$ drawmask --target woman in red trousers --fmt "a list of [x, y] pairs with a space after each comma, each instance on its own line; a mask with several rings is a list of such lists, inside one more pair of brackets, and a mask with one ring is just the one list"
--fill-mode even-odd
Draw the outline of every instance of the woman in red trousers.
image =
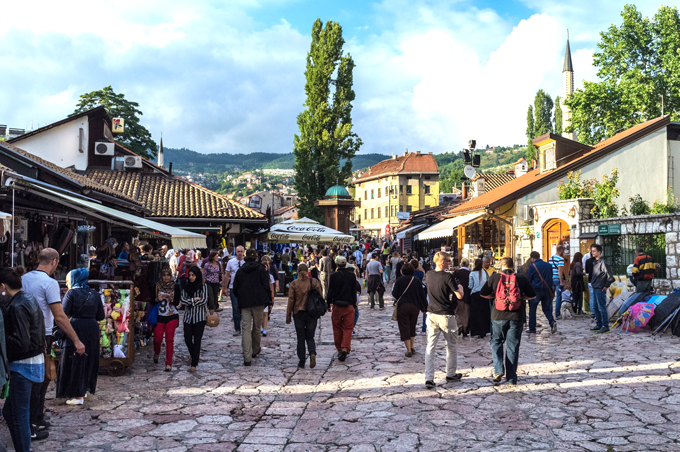
[[178, 326], [179, 318], [179, 314], [174, 302], [174, 298], [176, 284], [170, 270], [166, 268], [161, 271], [161, 280], [157, 285], [157, 301], [159, 304], [157, 322], [154, 332], [154, 363], [158, 363], [160, 355], [162, 342], [165, 335], [166, 349], [165, 371], [171, 370], [174, 347], [174, 341], [175, 331]]

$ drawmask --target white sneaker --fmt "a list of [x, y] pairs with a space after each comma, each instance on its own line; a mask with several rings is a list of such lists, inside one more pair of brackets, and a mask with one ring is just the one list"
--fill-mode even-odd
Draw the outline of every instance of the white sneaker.
[[74, 398], [66, 401], [66, 404], [69, 405], [81, 405], [84, 403], [84, 399], [82, 398]]

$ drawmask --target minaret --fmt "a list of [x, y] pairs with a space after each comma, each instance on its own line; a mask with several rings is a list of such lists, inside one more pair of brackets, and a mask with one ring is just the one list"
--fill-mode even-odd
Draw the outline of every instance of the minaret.
[[567, 127], [571, 125], [571, 120], [572, 116], [569, 107], [565, 104], [566, 98], [574, 93], [574, 74], [570, 49], [569, 38], [568, 34], [563, 70], [563, 88], [562, 97], [560, 101], [562, 110], [562, 119], [563, 131], [562, 136], [572, 140], [576, 140], [576, 134], [564, 132]]
[[164, 167], [164, 154], [162, 138], [162, 132], [161, 135], [159, 147], [158, 151], [157, 162], [158, 166], [163, 167]]

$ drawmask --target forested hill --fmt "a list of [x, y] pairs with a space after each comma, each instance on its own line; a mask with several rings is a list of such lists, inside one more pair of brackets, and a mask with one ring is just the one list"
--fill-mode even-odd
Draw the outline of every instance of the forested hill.
[[[221, 153], [203, 154], [184, 148], [180, 149], [164, 148], [164, 161], [166, 168], [171, 161], [174, 168], [184, 171], [218, 173], [235, 170], [236, 166], [240, 170], [249, 171], [260, 169], [293, 169], [295, 161], [294, 155], [290, 153], [285, 154], [267, 153], [235, 154]], [[356, 156], [353, 160], [353, 170], [364, 169], [388, 158], [388, 155], [372, 153], [374, 154], [363, 154]]]

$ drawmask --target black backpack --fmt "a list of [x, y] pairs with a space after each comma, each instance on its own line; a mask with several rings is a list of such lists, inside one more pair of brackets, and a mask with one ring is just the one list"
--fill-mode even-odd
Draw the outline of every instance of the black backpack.
[[326, 313], [327, 309], [327, 305], [321, 294], [314, 288], [311, 279], [310, 282], [310, 288], [308, 292], [308, 298], [306, 306], [306, 311], [308, 315], [315, 319], [318, 319]]

